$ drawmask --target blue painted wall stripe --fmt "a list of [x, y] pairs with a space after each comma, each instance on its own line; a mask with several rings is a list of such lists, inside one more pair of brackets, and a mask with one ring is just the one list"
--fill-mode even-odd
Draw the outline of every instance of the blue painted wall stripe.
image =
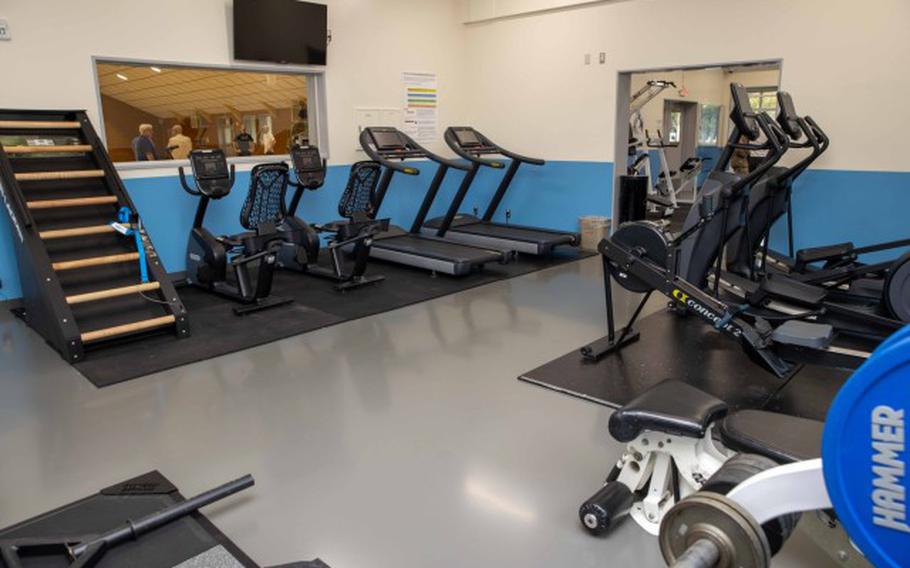
[[[810, 170], [803, 175], [794, 188], [797, 246], [802, 247], [852, 240], [858, 245], [910, 236], [906, 219], [910, 206], [910, 173], [826, 170]], [[503, 222], [506, 210], [512, 211], [511, 222], [567, 230], [578, 230], [578, 217], [585, 215], [611, 215], [613, 164], [605, 162], [551, 161], [541, 167], [522, 165], [495, 219]], [[168, 271], [183, 271], [186, 242], [197, 202], [180, 188], [177, 176], [129, 179], [125, 182]], [[381, 213], [397, 224], [409, 227], [435, 171], [433, 164], [416, 162], [422, 173], [418, 177], [396, 174]], [[330, 166], [326, 186], [317, 191], [306, 193], [301, 202], [300, 215], [311, 222], [325, 222], [337, 218], [337, 202], [347, 180], [349, 166]], [[239, 232], [239, 213], [249, 181], [249, 172], [237, 174], [237, 183], [230, 197], [211, 204], [205, 224], [217, 233]], [[20, 297], [15, 255], [7, 216], [0, 213], [0, 300]], [[484, 169], [479, 173], [461, 209], [469, 213], [475, 205], [482, 213], [503, 174], [502, 170]], [[443, 215], [464, 174], [454, 170], [449, 173], [431, 212], [431, 216]], [[779, 223], [772, 232], [772, 247], [785, 251], [786, 243], [783, 224]], [[890, 257], [886, 252], [877, 258]]]

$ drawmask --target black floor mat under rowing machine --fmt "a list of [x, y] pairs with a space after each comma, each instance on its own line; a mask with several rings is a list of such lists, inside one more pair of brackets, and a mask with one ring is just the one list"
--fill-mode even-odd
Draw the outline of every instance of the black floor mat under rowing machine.
[[659, 311], [640, 320], [636, 326], [641, 335], [639, 340], [597, 362], [585, 362], [578, 349], [522, 375], [519, 379], [533, 384], [615, 408], [624, 405], [657, 383], [670, 378], [684, 381], [725, 401], [733, 408], [760, 408], [767, 404], [787, 383], [761, 368], [746, 356], [737, 343], [721, 335], [695, 317], [680, 317], [667, 311]]
[[384, 281], [342, 293], [336, 291], [331, 281], [301, 274], [285, 272], [276, 273], [272, 296], [293, 297], [294, 303], [241, 316], [234, 315], [232, 308], [237, 304], [188, 286], [178, 290], [187, 309], [190, 321], [191, 337], [178, 341], [169, 333], [121, 343], [89, 351], [84, 361], [73, 365], [96, 386], [102, 387], [175, 367], [256, 346], [350, 320], [380, 313], [493, 282], [526, 274], [594, 255], [588, 252], [569, 250], [549, 258], [523, 257], [507, 265], [489, 265], [484, 271], [461, 278], [439, 275], [432, 278], [427, 271], [378, 261], [370, 263], [369, 274], [384, 274]]

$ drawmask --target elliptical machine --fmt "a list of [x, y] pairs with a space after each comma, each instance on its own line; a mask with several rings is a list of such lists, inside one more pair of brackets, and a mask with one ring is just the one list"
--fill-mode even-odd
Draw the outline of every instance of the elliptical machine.
[[[297, 179], [289, 182], [295, 189], [284, 223], [300, 238], [299, 244], [306, 252], [305, 258], [301, 258], [291, 249], [282, 249], [278, 263], [283, 267], [335, 281], [337, 290], [341, 291], [385, 280], [383, 275], [365, 275], [374, 235], [388, 229], [389, 219], [373, 219], [376, 209], [376, 190], [380, 176], [381, 166], [374, 161], [361, 161], [352, 165], [348, 181], [338, 205], [338, 213], [345, 219], [311, 226], [295, 215], [305, 190], [316, 191], [324, 185], [326, 173], [326, 163], [315, 146], [295, 145], [289, 150]], [[331, 269], [317, 265], [320, 245], [319, 233], [329, 235], [327, 248], [331, 256]], [[343, 251], [349, 248], [353, 261], [345, 261]]]
[[[193, 150], [189, 156], [195, 187], [188, 185], [182, 165], [178, 169], [181, 185], [186, 192], [200, 198], [189, 240], [186, 264], [186, 279], [189, 284], [244, 304], [233, 309], [239, 315], [291, 303], [293, 298], [270, 297], [274, 271], [279, 252], [288, 247], [296, 256], [305, 257], [305, 251], [299, 247], [293, 230], [278, 229], [286, 215], [284, 201], [288, 180], [288, 166], [281, 163], [256, 165], [252, 171], [249, 191], [240, 216], [240, 223], [247, 231], [233, 235], [215, 236], [203, 226], [205, 215], [210, 201], [224, 198], [231, 192], [235, 179], [234, 165], [228, 166], [225, 154], [221, 149]], [[233, 270], [233, 282], [229, 281], [227, 272], [228, 264]]]

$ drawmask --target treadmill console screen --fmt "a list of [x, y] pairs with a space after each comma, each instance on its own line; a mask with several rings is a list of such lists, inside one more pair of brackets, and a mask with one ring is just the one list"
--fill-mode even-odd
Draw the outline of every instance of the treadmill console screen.
[[390, 129], [371, 129], [370, 132], [377, 149], [381, 151], [398, 150], [402, 150], [406, 148], [406, 143], [397, 130], [389, 128]]
[[464, 148], [469, 148], [483, 145], [475, 130], [468, 128], [465, 129], [458, 129], [454, 130], [455, 135], [459, 145]]
[[203, 180], [227, 179], [229, 176], [228, 166], [224, 152], [218, 148], [214, 150], [198, 150], [191, 152], [190, 157], [194, 177]]
[[295, 170], [303, 172], [311, 172], [321, 170], [323, 166], [321, 157], [318, 148], [314, 146], [301, 146], [295, 145], [291, 151], [292, 160]]

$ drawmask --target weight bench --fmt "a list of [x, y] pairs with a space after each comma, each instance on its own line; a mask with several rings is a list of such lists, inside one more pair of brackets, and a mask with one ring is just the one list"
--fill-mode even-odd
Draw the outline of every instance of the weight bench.
[[[609, 474], [603, 487], [582, 505], [579, 512], [582, 523], [592, 534], [603, 534], [628, 514], [649, 533], [657, 535], [664, 515], [676, 502], [697, 491], [710, 487], [719, 492], [725, 492], [751, 475], [773, 466], [820, 457], [823, 426], [821, 422], [758, 410], [731, 411], [722, 400], [680, 381], [666, 379], [613, 413], [609, 422], [609, 431], [616, 440], [627, 444], [625, 451]], [[781, 545], [795, 524], [795, 518], [782, 520], [783, 526], [773, 528], [772, 548]]]

